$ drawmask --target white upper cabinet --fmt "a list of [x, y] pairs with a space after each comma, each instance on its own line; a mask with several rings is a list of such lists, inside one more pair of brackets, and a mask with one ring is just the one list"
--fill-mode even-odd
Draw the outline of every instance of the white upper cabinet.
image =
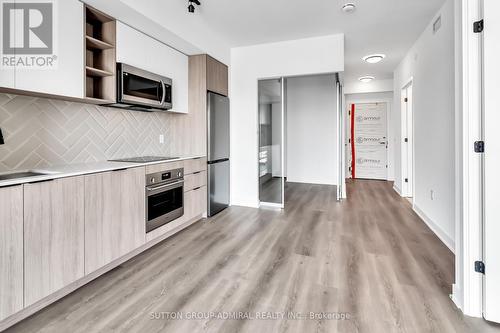
[[188, 113], [188, 58], [187, 56], [127, 25], [117, 21], [116, 31], [117, 30], [116, 42], [117, 62], [121, 62], [133, 66], [161, 75], [171, 78], [173, 82], [172, 92], [173, 106], [172, 112]]
[[[15, 73], [15, 88], [21, 90], [71, 97], [84, 98], [84, 12], [83, 3], [77, 0], [55, 0], [53, 12], [55, 19], [53, 22], [53, 54], [56, 58], [54, 61], [54, 69], [47, 66], [37, 69], [31, 67], [17, 66]], [[34, 45], [42, 45], [43, 40], [33, 37], [31, 41]], [[16, 27], [20, 26], [16, 23]]]
[[[15, 50], [9, 51], [5, 50], [5, 45], [12, 45], [14, 42], [14, 40], [10, 40], [16, 35], [14, 20], [15, 16], [9, 13], [4, 13], [4, 11], [8, 10], [8, 3], [0, 9], [1, 20], [3, 21], [4, 17], [10, 22], [1, 22], [3, 28], [0, 32], [0, 50], [2, 59], [0, 65], [0, 88], [8, 88], [15, 89], [15, 68], [11, 63], [15, 58]], [[5, 40], [4, 37], [10, 38], [9, 40]], [[2, 31], [6, 29], [12, 29], [8, 31]], [[3, 65], [7, 62], [9, 65], [7, 66]]]

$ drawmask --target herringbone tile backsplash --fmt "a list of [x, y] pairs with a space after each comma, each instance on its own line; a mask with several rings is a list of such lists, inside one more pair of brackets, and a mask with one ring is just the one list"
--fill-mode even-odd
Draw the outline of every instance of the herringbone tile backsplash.
[[[171, 148], [169, 144], [170, 121], [171, 115], [167, 113], [153, 112], [135, 112], [106, 107], [41, 98], [6, 94], [0, 94], [0, 127], [4, 133], [5, 144], [0, 146], [0, 172], [13, 170], [26, 169], [56, 165], [100, 161], [116, 158], [150, 155], [169, 155]], [[159, 144], [159, 134], [165, 135], [165, 144]]]

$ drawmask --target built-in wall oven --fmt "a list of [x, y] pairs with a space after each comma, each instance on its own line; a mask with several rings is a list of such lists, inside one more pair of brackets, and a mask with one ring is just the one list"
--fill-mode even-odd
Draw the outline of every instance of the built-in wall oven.
[[146, 175], [146, 232], [149, 232], [170, 222], [184, 215], [184, 170], [181, 168], [172, 170], [150, 174]]
[[138, 68], [122, 63], [117, 63], [117, 103], [109, 106], [145, 111], [166, 110], [172, 109], [172, 79]]

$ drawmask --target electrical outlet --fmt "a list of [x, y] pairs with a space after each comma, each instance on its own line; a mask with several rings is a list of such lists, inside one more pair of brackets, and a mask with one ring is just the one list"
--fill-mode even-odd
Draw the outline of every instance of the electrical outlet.
[[434, 200], [434, 190], [430, 190], [430, 199], [433, 200]]
[[164, 136], [165, 135], [161, 134], [159, 136], [159, 143], [162, 144], [164, 143]]

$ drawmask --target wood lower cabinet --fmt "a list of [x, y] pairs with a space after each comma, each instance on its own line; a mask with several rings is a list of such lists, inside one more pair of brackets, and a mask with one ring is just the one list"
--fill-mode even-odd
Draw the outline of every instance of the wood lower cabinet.
[[184, 220], [187, 221], [191, 220], [196, 217], [202, 215], [206, 212], [207, 208], [206, 209], [207, 203], [207, 186], [202, 186], [187, 192], [184, 195], [185, 201], [184, 216]]
[[125, 170], [108, 172], [85, 176], [85, 273], [88, 274], [98, 269], [143, 245], [145, 240], [145, 167], [139, 167]]
[[185, 161], [184, 162], [184, 171], [186, 175], [207, 170], [207, 158], [205, 157], [201, 157], [199, 158], [190, 159]]
[[62, 179], [24, 185], [24, 305], [28, 306], [75, 281], [84, 276], [84, 177], [71, 177]]
[[0, 188], [0, 321], [23, 308], [23, 208], [23, 185]]
[[[119, 259], [144, 246], [143, 250], [153, 245], [161, 237], [165, 238], [181, 230], [201, 218], [207, 210], [206, 157], [127, 169], [0, 188], [0, 328], [3, 320], [22, 311], [31, 314], [37, 310], [41, 300], [48, 304], [58, 299], [63, 289], [92, 273], [101, 274], [119, 264]], [[184, 215], [176, 220], [146, 234], [145, 229], [145, 176], [147, 171], [167, 170], [182, 167], [190, 173], [185, 174]]]
[[187, 192], [194, 189], [207, 185], [207, 172], [205, 171], [200, 171], [195, 173], [187, 175], [184, 178], [184, 192]]

